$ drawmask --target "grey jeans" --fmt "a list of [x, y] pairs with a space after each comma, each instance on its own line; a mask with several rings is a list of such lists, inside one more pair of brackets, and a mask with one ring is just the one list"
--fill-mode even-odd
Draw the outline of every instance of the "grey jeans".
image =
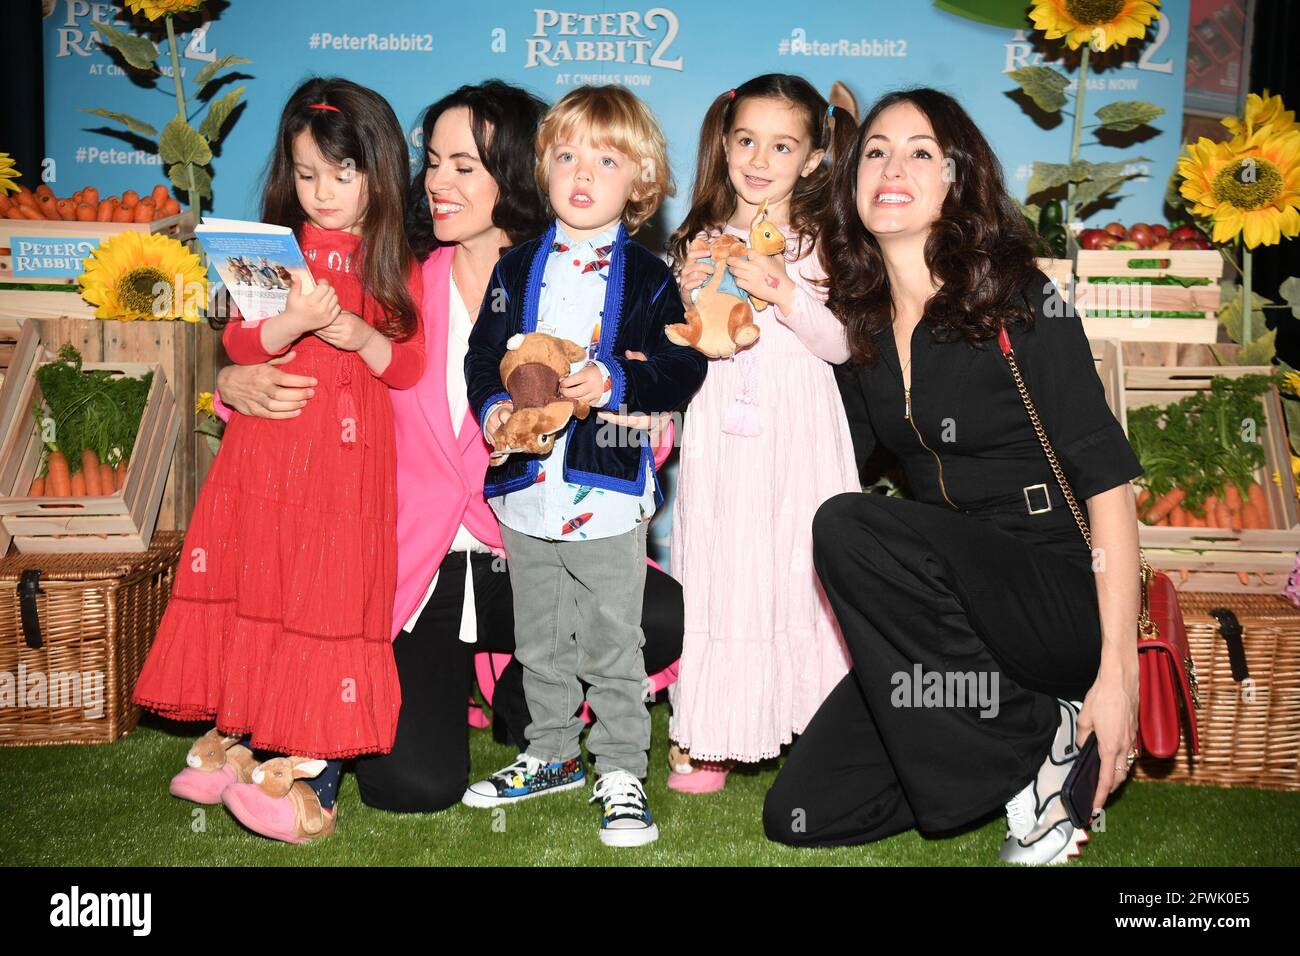
[[500, 526], [509, 564], [516, 632], [516, 656], [523, 669], [523, 687], [532, 721], [527, 728], [528, 755], [550, 763], [580, 756], [579, 739], [583, 724], [577, 712], [583, 698], [582, 680], [590, 686], [586, 697], [595, 718], [587, 743], [598, 774], [621, 769], [644, 779], [652, 726], [646, 704], [648, 683], [643, 656], [644, 635], [640, 626], [646, 571], [646, 523], [626, 533], [608, 538], [574, 541], [547, 541]]

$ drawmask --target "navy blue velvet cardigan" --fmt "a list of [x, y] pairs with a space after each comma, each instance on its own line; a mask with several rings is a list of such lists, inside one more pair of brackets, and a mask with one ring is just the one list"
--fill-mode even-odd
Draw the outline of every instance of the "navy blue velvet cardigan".
[[[621, 224], [611, 254], [597, 357], [610, 372], [611, 391], [604, 410], [649, 413], [675, 411], [684, 405], [703, 383], [707, 370], [707, 359], [693, 349], [672, 344], [664, 333], [665, 326], [684, 321], [684, 309], [670, 268], [646, 248], [630, 240]], [[498, 370], [511, 335], [536, 331], [542, 278], [555, 233], [554, 222], [546, 234], [509, 250], [498, 262], [472, 332], [465, 364], [468, 401], [480, 424], [489, 407], [508, 398]], [[653, 473], [652, 454], [646, 433], [602, 422], [594, 409], [586, 420], [569, 422], [563, 477], [565, 481], [638, 496], [644, 492], [647, 470]], [[489, 499], [533, 484], [540, 469], [538, 456], [513, 454], [502, 464], [487, 469], [483, 495]], [[645, 353], [646, 361], [624, 359], [627, 350]], [[656, 503], [663, 501], [656, 480]]]

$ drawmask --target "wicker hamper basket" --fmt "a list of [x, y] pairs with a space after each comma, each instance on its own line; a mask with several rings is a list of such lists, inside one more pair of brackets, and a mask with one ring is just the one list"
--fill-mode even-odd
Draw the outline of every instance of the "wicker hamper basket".
[[[181, 532], [158, 532], [147, 552], [95, 554], [15, 554], [0, 561], [0, 745], [112, 742], [129, 732], [139, 721], [140, 711], [129, 699], [168, 602], [183, 540]], [[38, 587], [34, 604], [39, 623], [39, 637], [24, 625], [20, 590]]]
[[[1199, 684], [1200, 707], [1197, 714], [1201, 753], [1189, 757], [1186, 731], [1176, 756], [1164, 760], [1143, 756], [1135, 768], [1135, 778], [1229, 787], [1253, 787], [1282, 790], [1300, 790], [1300, 609], [1280, 595], [1200, 592], [1184, 592], [1179, 595]], [[1218, 609], [1230, 610], [1241, 626], [1241, 640], [1249, 683], [1234, 677], [1229, 645], [1222, 635], [1220, 621], [1209, 612]]]

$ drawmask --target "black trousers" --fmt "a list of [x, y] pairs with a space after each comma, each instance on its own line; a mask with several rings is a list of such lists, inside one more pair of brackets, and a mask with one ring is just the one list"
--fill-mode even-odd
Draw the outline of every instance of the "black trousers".
[[[394, 746], [388, 754], [358, 759], [355, 769], [362, 801], [371, 807], [398, 812], [438, 812], [459, 802], [468, 784], [469, 762], [467, 703], [472, 686], [474, 654], [484, 651], [513, 653], [515, 633], [511, 585], [506, 562], [487, 554], [470, 554], [475, 595], [478, 644], [467, 644], [458, 639], [464, 595], [466, 553], [452, 552], [442, 561], [438, 583], [412, 631], [400, 633], [392, 644], [403, 698]], [[681, 656], [683, 609], [680, 584], [663, 572], [648, 568], [642, 622], [646, 640], [643, 650], [647, 673], [654, 674]], [[521, 665], [514, 659], [498, 676], [493, 701], [494, 720], [505, 724], [507, 738], [522, 752], [528, 747], [523, 732], [531, 720], [523, 693]]]
[[[922, 503], [882, 495], [849, 493], [830, 498], [817, 512], [813, 526], [815, 566], [853, 658], [853, 669], [831, 693], [793, 747], [764, 804], [764, 827], [769, 839], [792, 845], [817, 846], [868, 843], [914, 827], [930, 833], [953, 830], [997, 811], [1038, 773], [1059, 723], [1057, 697], [1080, 701], [1095, 679], [1100, 659], [1100, 634], [1095, 579], [1082, 538], [1071, 551], [1035, 543], [1013, 531], [1036, 516], [991, 520]], [[937, 674], [945, 687], [970, 689], [972, 681], [949, 680], [949, 675], [982, 675], [989, 692], [981, 703], [954, 695], [918, 699], [918, 664], [922, 675]], [[1070, 528], [1068, 512], [1050, 518], [1060, 535]], [[996, 708], [988, 705], [996, 688]]]

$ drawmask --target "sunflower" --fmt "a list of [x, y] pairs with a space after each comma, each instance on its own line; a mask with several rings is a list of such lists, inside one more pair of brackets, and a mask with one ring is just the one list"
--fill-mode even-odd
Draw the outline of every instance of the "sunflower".
[[197, 415], [203, 415], [211, 417], [215, 416], [215, 411], [213, 393], [203, 391], [199, 393], [195, 406], [195, 411]]
[[180, 319], [197, 323], [207, 298], [207, 273], [199, 258], [178, 241], [162, 235], [127, 230], [107, 240], [85, 260], [86, 271], [78, 278], [84, 299], [97, 307], [96, 319]]
[[1242, 234], [1248, 248], [1278, 243], [1283, 236], [1293, 237], [1300, 233], [1300, 130], [1277, 132], [1266, 126], [1259, 129], [1239, 147], [1202, 138], [1195, 144], [1189, 144], [1178, 163], [1181, 195], [1192, 202], [1194, 215], [1213, 219], [1212, 242], [1225, 243]]
[[1287, 394], [1300, 397], [1300, 372], [1290, 371], [1284, 374], [1282, 381], [1282, 391]]
[[19, 187], [12, 180], [22, 177], [15, 167], [15, 161], [6, 153], [0, 153], [0, 196], [10, 191], [17, 192]]
[[1241, 146], [1262, 127], [1269, 127], [1275, 132], [1288, 132], [1300, 128], [1300, 124], [1296, 124], [1294, 111], [1286, 110], [1281, 96], [1271, 96], [1266, 89], [1262, 96], [1254, 93], [1249, 94], [1244, 113], [1244, 119], [1236, 116], [1225, 117], [1220, 121], [1233, 135], [1234, 145]]
[[1091, 44], [1093, 51], [1102, 52], [1116, 46], [1122, 46], [1131, 39], [1143, 37], [1149, 24], [1159, 17], [1159, 0], [1037, 0], [1028, 14], [1036, 29], [1044, 31], [1048, 40], [1064, 37], [1070, 49], [1076, 49], [1085, 44]]
[[193, 12], [202, 7], [204, 0], [125, 0], [125, 4], [133, 14], [143, 13], [152, 21], [156, 21], [162, 17]]

